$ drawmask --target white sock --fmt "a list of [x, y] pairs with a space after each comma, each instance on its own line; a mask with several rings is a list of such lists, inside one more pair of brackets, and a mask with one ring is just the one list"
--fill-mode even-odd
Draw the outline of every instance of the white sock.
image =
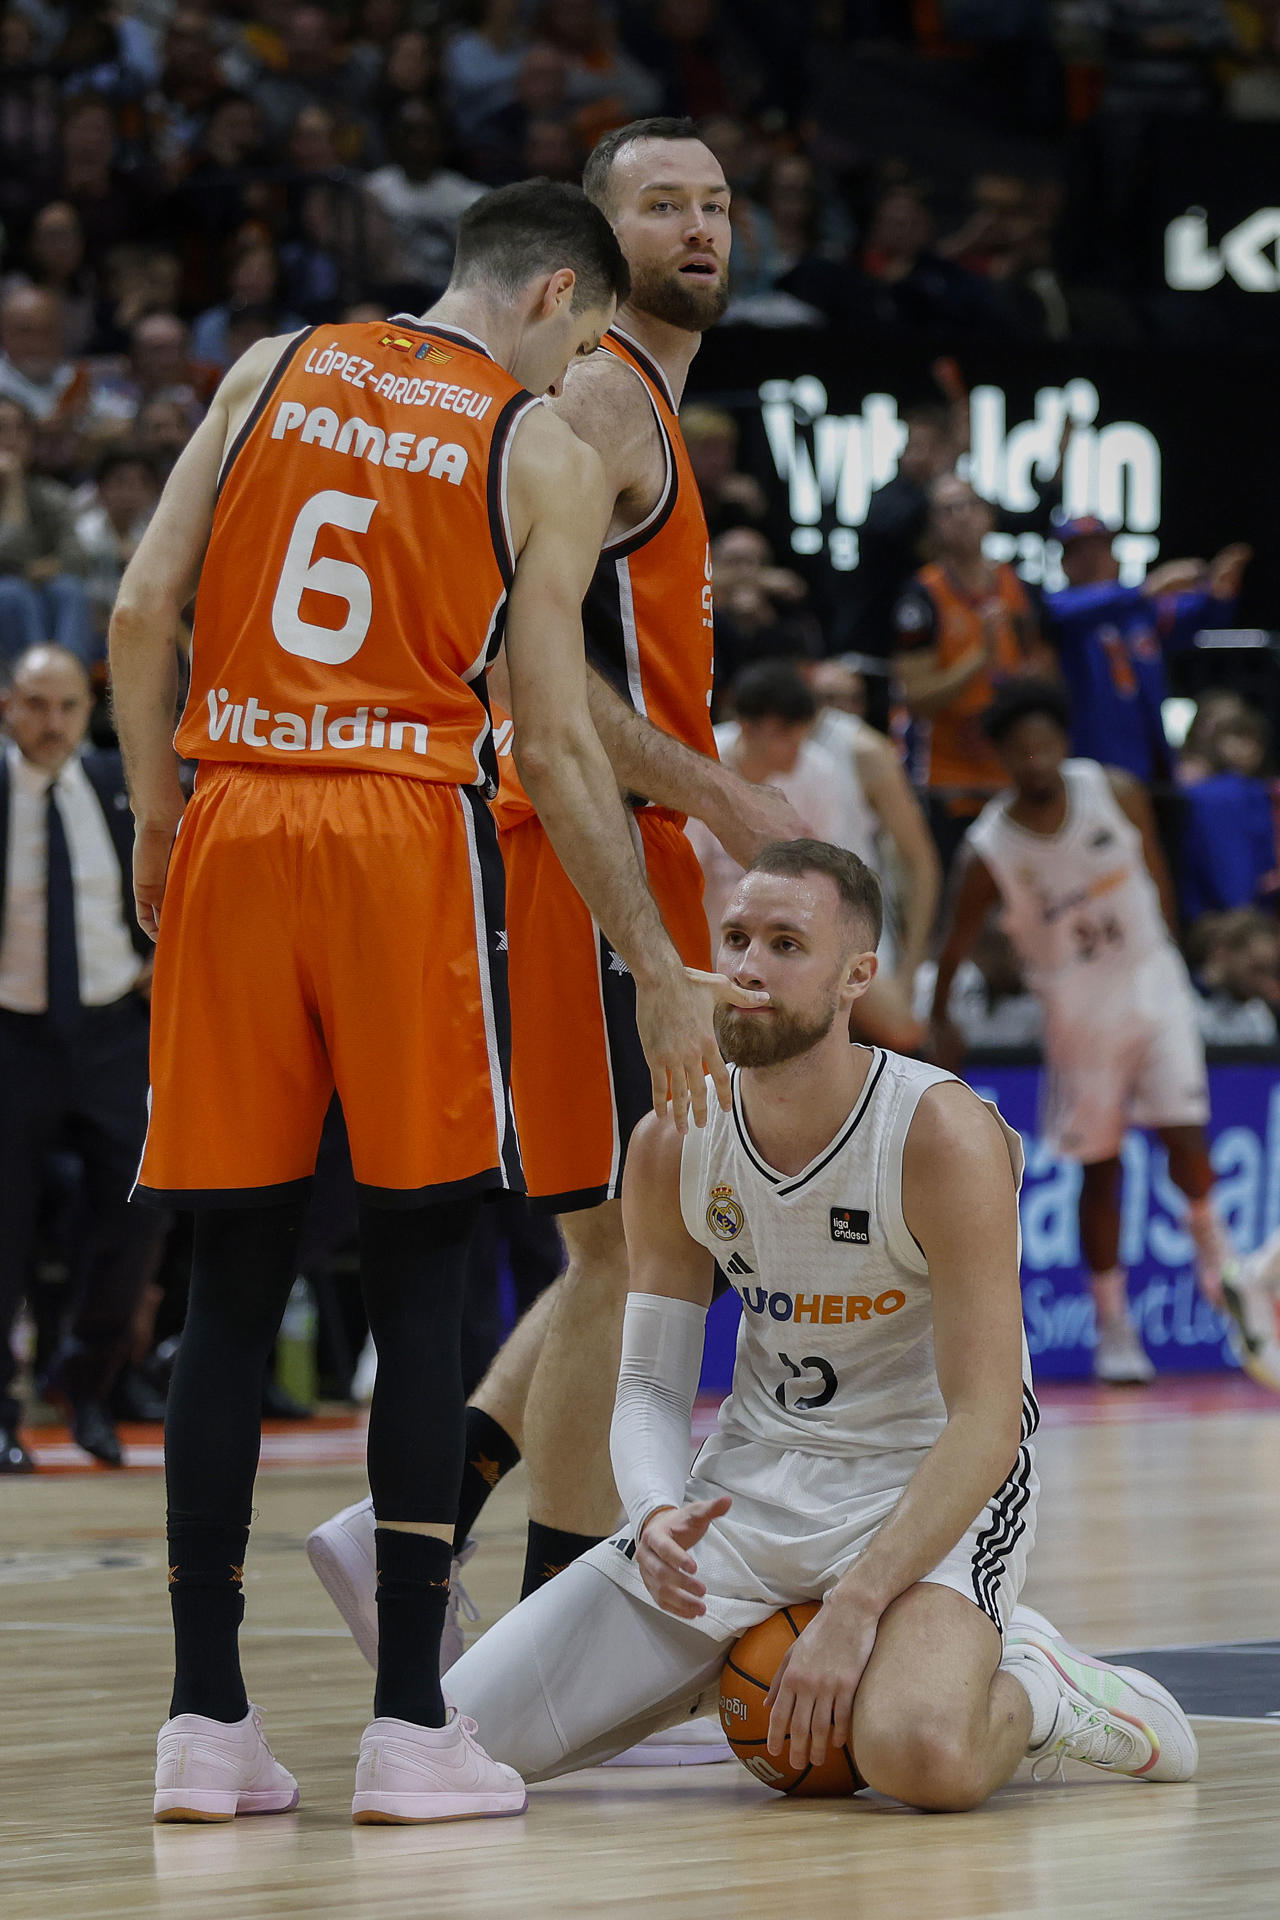
[[1090, 1284], [1096, 1307], [1098, 1323], [1110, 1325], [1123, 1322], [1127, 1319], [1127, 1273], [1122, 1267], [1116, 1266], [1108, 1270], [1092, 1274], [1090, 1278]]
[[1061, 1696], [1061, 1690], [1052, 1675], [1035, 1656], [1027, 1657], [1024, 1650], [1019, 1657], [1006, 1657], [1001, 1669], [1015, 1679], [1027, 1694], [1032, 1710], [1032, 1725], [1028, 1743], [1028, 1752], [1034, 1752], [1048, 1740], [1056, 1723]]

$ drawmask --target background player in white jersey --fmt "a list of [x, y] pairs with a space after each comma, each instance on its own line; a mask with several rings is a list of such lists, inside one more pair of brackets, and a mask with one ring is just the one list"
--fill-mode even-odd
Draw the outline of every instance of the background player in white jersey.
[[1170, 1177], [1186, 1196], [1201, 1289], [1214, 1304], [1222, 1304], [1221, 1270], [1232, 1254], [1210, 1197], [1214, 1179], [1203, 1129], [1210, 1113], [1205, 1060], [1188, 973], [1170, 931], [1176, 920], [1171, 885], [1146, 791], [1128, 774], [1089, 760], [1068, 760], [1070, 712], [1065, 693], [1052, 682], [1018, 681], [1005, 687], [985, 717], [986, 728], [1013, 785], [990, 803], [966, 835], [966, 856], [938, 966], [932, 1017], [939, 1058], [958, 1066], [965, 1043], [945, 1015], [952, 979], [997, 904], [1030, 986], [1044, 1005], [1047, 1079], [1043, 1124], [1055, 1150], [1081, 1165], [1080, 1234], [1097, 1310], [1096, 1378], [1115, 1383], [1149, 1381], [1154, 1371], [1127, 1308], [1127, 1275], [1120, 1265], [1121, 1144], [1129, 1125], [1152, 1128], [1168, 1148]]
[[[729, 694], [735, 717], [716, 725], [715, 736], [722, 762], [751, 782], [778, 786], [811, 836], [854, 851], [884, 881], [885, 867], [894, 868], [903, 881], [904, 915], [900, 931], [886, 924], [879, 944], [877, 977], [855, 1008], [854, 1035], [905, 1051], [918, 1050], [924, 1032], [913, 1011], [913, 984], [933, 923], [940, 887], [940, 863], [925, 815], [888, 740], [856, 715], [820, 705], [807, 673], [790, 660], [756, 662], [738, 675]], [[690, 820], [687, 828], [707, 880], [703, 904], [715, 938], [723, 907], [744, 871], [701, 820]]]
[[[1037, 1421], [1019, 1305], [1017, 1195], [1022, 1153], [1016, 1135], [969, 1090], [936, 1068], [847, 1042], [848, 1011], [873, 978], [881, 908], [877, 880], [852, 853], [804, 840], [764, 851], [727, 908], [719, 962], [737, 983], [770, 993], [762, 1012], [716, 1021], [722, 1050], [736, 1062], [733, 1109], [684, 1144], [670, 1127], [642, 1122], [634, 1137], [623, 1196], [632, 1275], [611, 1452], [630, 1523], [504, 1617], [449, 1673], [450, 1692], [493, 1750], [536, 1781], [601, 1759], [696, 1708], [738, 1634], [782, 1605], [810, 1598], [827, 1603], [796, 1642], [776, 1690], [768, 1744], [800, 1765], [848, 1739], [870, 1786], [920, 1807], [957, 1810], [980, 1804], [1027, 1755], [1063, 1754], [1150, 1779], [1186, 1779], [1195, 1770], [1196, 1743], [1174, 1700], [1148, 1676], [1109, 1669], [1068, 1647], [1040, 1615], [1012, 1617], [1033, 1532], [1037, 1485], [1031, 1439]], [[744, 1301], [732, 1393], [689, 1475], [690, 1413], [717, 1258]]]

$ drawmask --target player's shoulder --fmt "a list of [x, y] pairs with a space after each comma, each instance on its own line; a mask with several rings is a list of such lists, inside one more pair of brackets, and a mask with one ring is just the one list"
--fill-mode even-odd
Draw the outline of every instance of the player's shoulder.
[[596, 447], [607, 448], [651, 431], [654, 415], [647, 389], [637, 371], [615, 354], [599, 348], [596, 352], [570, 366], [561, 395], [552, 404], [553, 410], [578, 436]]
[[218, 397], [231, 406], [257, 391], [273, 371], [290, 346], [299, 342], [312, 329], [308, 328], [266, 338], [255, 342], [240, 355], [224, 376], [218, 391]]
[[970, 1087], [953, 1076], [937, 1078], [920, 1092], [906, 1136], [904, 1173], [910, 1173], [912, 1161], [925, 1179], [951, 1169], [960, 1178], [987, 1168], [1008, 1169], [1009, 1154], [1000, 1122], [988, 1104]]
[[533, 478], [544, 492], [551, 485], [591, 485], [603, 475], [599, 456], [548, 404], [538, 404], [530, 407], [519, 423], [511, 447], [510, 468], [513, 478]]
[[661, 1116], [650, 1110], [631, 1132], [627, 1150], [626, 1177], [629, 1186], [641, 1185], [655, 1193], [673, 1186], [678, 1189], [685, 1139], [678, 1131], [670, 1115]]
[[[692, 1239], [682, 1208], [682, 1180], [686, 1146], [700, 1137], [694, 1130], [682, 1137], [670, 1116], [661, 1117], [650, 1111], [629, 1136], [623, 1183], [623, 1208], [629, 1241], [651, 1249], [662, 1247], [675, 1257], [687, 1249]], [[715, 1101], [714, 1089], [708, 1086], [708, 1100]]]

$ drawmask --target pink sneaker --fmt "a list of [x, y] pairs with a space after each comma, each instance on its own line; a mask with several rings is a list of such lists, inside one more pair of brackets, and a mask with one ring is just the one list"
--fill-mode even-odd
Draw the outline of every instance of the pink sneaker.
[[524, 1782], [515, 1770], [492, 1759], [476, 1740], [477, 1724], [452, 1709], [446, 1726], [435, 1730], [387, 1716], [373, 1720], [362, 1735], [352, 1805], [352, 1820], [358, 1824], [409, 1824], [441, 1820], [522, 1814], [528, 1803]]
[[264, 1738], [258, 1709], [251, 1705], [242, 1721], [228, 1724], [196, 1714], [182, 1714], [167, 1721], [159, 1732], [153, 1809], [156, 1822], [224, 1822], [240, 1814], [291, 1812], [299, 1803], [297, 1779], [275, 1760]]
[[[319, 1525], [308, 1537], [306, 1549], [311, 1566], [340, 1612], [366, 1661], [376, 1670], [378, 1642], [376, 1595], [376, 1526], [371, 1498], [366, 1497]], [[451, 1563], [450, 1592], [441, 1641], [440, 1671], [442, 1675], [461, 1657], [466, 1648], [459, 1614], [474, 1622], [480, 1617], [458, 1575], [476, 1550], [477, 1541], [471, 1537]]]

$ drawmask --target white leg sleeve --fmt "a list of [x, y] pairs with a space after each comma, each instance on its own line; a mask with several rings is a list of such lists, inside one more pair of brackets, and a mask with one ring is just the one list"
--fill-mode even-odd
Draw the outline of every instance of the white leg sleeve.
[[529, 1783], [551, 1778], [612, 1757], [648, 1734], [684, 1718], [700, 1695], [716, 1682], [733, 1635], [721, 1643], [624, 1591], [597, 1569], [578, 1560], [502, 1618], [450, 1669], [445, 1681], [446, 1697], [478, 1723], [480, 1740], [492, 1757], [514, 1767]]

